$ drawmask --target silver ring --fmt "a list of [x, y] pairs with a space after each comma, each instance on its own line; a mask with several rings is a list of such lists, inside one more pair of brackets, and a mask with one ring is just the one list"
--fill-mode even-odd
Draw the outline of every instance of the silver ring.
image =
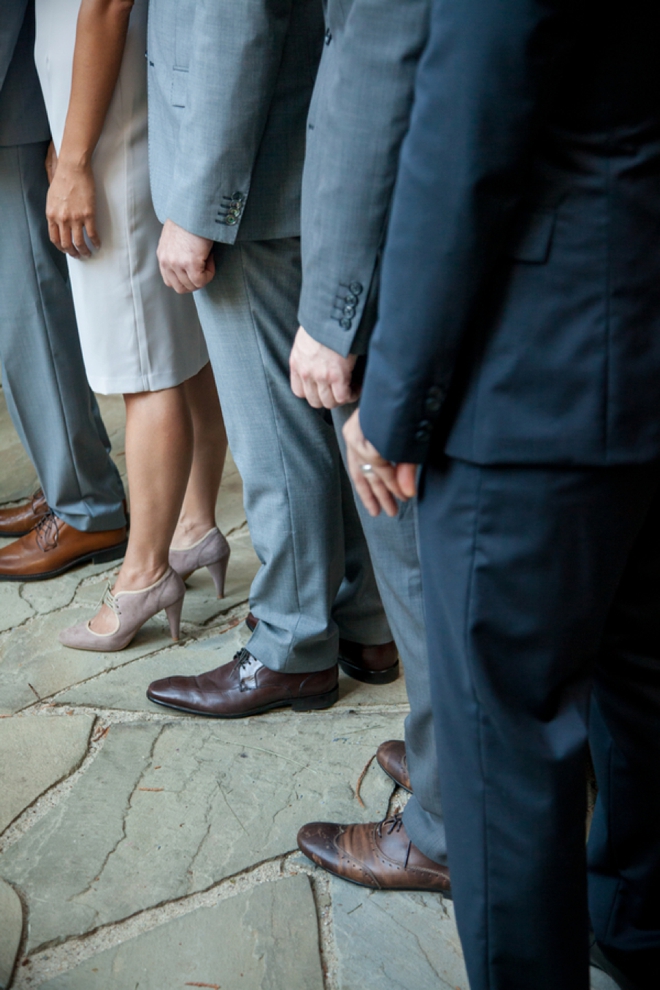
[[374, 473], [374, 469], [372, 465], [367, 463], [359, 465], [361, 471], [363, 475], [369, 475]]

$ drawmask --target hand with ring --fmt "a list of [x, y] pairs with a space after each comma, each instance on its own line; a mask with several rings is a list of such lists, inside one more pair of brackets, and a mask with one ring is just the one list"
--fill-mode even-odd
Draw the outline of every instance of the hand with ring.
[[370, 514], [375, 517], [383, 510], [388, 516], [395, 516], [398, 511], [397, 501], [405, 501], [416, 494], [416, 465], [410, 464], [395, 465], [381, 457], [373, 445], [367, 440], [362, 431], [359, 416], [359, 410], [356, 410], [344, 425], [343, 433], [346, 443], [349, 472], [360, 498]]

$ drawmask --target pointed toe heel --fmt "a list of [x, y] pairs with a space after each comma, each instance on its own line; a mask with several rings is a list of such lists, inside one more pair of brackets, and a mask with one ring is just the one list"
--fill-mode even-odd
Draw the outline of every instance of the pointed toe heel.
[[172, 639], [176, 642], [180, 637], [180, 625], [182, 609], [184, 600], [184, 595], [179, 600], [168, 606], [165, 609]]
[[206, 566], [214, 583], [218, 598], [224, 597], [225, 589], [225, 580], [230, 554], [230, 548], [225, 538], [216, 526], [194, 544], [187, 548], [170, 547], [169, 558], [170, 567], [181, 576], [184, 581], [195, 571]]
[[144, 589], [136, 591], [122, 591], [114, 595], [108, 586], [101, 603], [107, 605], [116, 616], [116, 626], [113, 632], [105, 634], [95, 633], [89, 626], [89, 622], [82, 622], [61, 632], [59, 638], [62, 643], [69, 648], [99, 652], [113, 652], [121, 650], [128, 646], [145, 622], [162, 610], [166, 611], [173, 639], [178, 640], [181, 612], [185, 591], [185, 586], [180, 576], [170, 568], [161, 579]]

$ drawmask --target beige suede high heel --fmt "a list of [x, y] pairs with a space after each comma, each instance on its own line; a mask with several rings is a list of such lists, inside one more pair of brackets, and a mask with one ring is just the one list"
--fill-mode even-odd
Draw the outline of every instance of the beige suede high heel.
[[216, 588], [218, 598], [224, 597], [225, 579], [231, 550], [226, 539], [217, 527], [213, 527], [199, 540], [191, 546], [186, 548], [179, 548], [171, 547], [169, 553], [169, 564], [185, 581], [195, 570], [206, 567], [210, 573]]
[[149, 587], [136, 591], [123, 591], [114, 595], [108, 587], [102, 600], [114, 613], [117, 619], [117, 627], [113, 632], [104, 634], [97, 633], [90, 629], [88, 619], [62, 631], [59, 635], [59, 641], [69, 648], [99, 652], [113, 652], [122, 650], [129, 644], [145, 622], [160, 611], [165, 610], [173, 640], [177, 641], [179, 637], [181, 613], [185, 594], [185, 586], [179, 574], [170, 567], [163, 577]]

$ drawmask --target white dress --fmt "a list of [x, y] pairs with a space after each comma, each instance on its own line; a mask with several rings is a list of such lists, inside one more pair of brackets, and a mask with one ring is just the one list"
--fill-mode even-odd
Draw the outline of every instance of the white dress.
[[[147, 136], [147, 77], [145, 55], [148, 0], [136, 0], [131, 16], [121, 71], [93, 159], [97, 201], [97, 228], [103, 245], [89, 260], [67, 258], [84, 359], [92, 389], [103, 394], [153, 391], [174, 386], [195, 375], [209, 360], [192, 296], [180, 296], [163, 284], [155, 255], [161, 228], [153, 209], [149, 184]], [[81, 0], [36, 0], [37, 31], [35, 57], [56, 149], [60, 148], [69, 100], [77, 20]]]

